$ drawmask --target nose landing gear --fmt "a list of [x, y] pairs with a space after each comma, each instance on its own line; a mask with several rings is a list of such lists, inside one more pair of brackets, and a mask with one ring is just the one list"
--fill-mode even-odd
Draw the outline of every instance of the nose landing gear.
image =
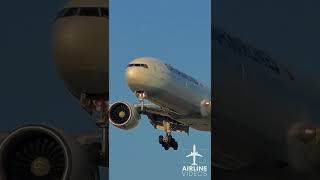
[[145, 111], [144, 110], [144, 102], [146, 95], [144, 91], [136, 91], [136, 95], [138, 98], [140, 102], [141, 106], [141, 112]]
[[81, 106], [91, 115], [93, 115], [98, 116], [96, 120], [96, 124], [97, 128], [101, 129], [102, 133], [101, 136], [101, 144], [100, 155], [99, 159], [104, 165], [105, 166], [109, 166], [107, 165], [108, 161], [108, 143], [109, 145], [108, 138], [108, 129], [109, 124], [108, 109], [108, 103], [107, 98], [101, 98], [95, 99], [88, 97], [86, 93], [82, 93], [80, 99]]

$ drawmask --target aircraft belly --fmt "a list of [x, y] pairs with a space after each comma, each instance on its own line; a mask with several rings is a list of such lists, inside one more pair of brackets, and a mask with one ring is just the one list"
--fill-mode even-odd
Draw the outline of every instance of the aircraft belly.
[[[192, 128], [202, 131], [210, 131], [211, 129], [211, 120], [212, 119], [208, 118], [201, 117], [199, 110], [200, 110], [200, 102], [198, 103], [193, 103], [198, 101], [194, 98], [193, 100], [191, 96], [185, 95], [188, 93], [181, 91], [176, 91], [168, 89], [166, 90], [158, 88], [151, 87], [147, 89], [152, 89], [152, 93], [148, 95], [148, 99], [152, 102], [162, 107], [165, 107], [170, 109], [182, 115], [186, 115], [195, 114], [198, 116], [194, 117], [188, 117], [187, 115], [187, 118], [175, 119], [179, 122], [183, 124], [188, 125]], [[180, 92], [175, 94], [171, 92]]]
[[187, 118], [177, 119], [177, 121], [181, 122], [181, 123], [189, 125], [191, 128], [201, 131], [211, 131], [211, 119], [207, 118], [200, 117], [196, 117], [194, 118]]
[[[294, 117], [291, 110], [295, 107], [288, 107], [288, 98], [283, 89], [270, 89], [270, 87], [277, 86], [272, 80], [267, 80], [258, 82], [258, 77], [261, 81], [261, 77], [253, 76], [249, 80], [246, 76], [251, 74], [243, 74], [243, 63], [248, 60], [237, 57], [233, 57], [232, 53], [223, 53], [223, 50], [216, 50], [216, 61], [213, 61], [215, 67], [213, 71], [215, 94], [216, 99], [215, 104], [214, 111], [216, 118], [213, 123], [215, 136], [214, 141], [216, 148], [241, 160], [248, 162], [252, 162], [258, 160], [264, 161], [268, 156], [267, 160], [287, 160], [286, 154], [287, 148], [286, 142], [287, 130], [290, 123], [294, 122]], [[249, 67], [246, 63], [247, 68], [259, 68], [257, 67]]]

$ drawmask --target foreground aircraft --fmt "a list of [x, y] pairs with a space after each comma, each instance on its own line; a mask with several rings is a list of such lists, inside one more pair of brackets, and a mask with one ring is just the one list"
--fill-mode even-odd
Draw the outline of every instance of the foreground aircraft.
[[108, 120], [107, 116], [108, 82], [108, 0], [72, 0], [66, 4], [64, 8], [58, 15], [54, 24], [53, 43], [53, 52], [57, 71], [70, 93], [76, 97], [80, 102], [83, 108], [91, 114], [96, 114], [100, 115], [97, 124], [100, 130], [93, 130], [93, 132], [75, 134], [67, 133], [59, 129], [46, 125], [38, 124], [24, 125], [9, 133], [0, 133], [0, 180], [100, 180], [99, 167], [108, 167], [108, 143], [107, 130]]
[[268, 179], [272, 180], [319, 179], [320, 159], [320, 141], [319, 110], [320, 104], [319, 87], [316, 83], [312, 83], [302, 72], [295, 71], [290, 67], [278, 62], [267, 53], [244, 42], [214, 26], [212, 33], [213, 42], [212, 51], [213, 56], [212, 63], [212, 70], [214, 91], [213, 126], [213, 152], [212, 157], [213, 175], [217, 180], [222, 179], [226, 180], [233, 179], [252, 179], [257, 180]]
[[[147, 116], [154, 128], [164, 130], [166, 133], [165, 137], [159, 135], [159, 142], [167, 151], [171, 146], [174, 150], [178, 150], [178, 144], [171, 134], [174, 131], [189, 133], [189, 127], [202, 131], [211, 131], [211, 93], [210, 88], [186, 74], [176, 69], [170, 65], [162, 62], [154, 58], [148, 57], [142, 57], [134, 60], [128, 64], [126, 71], [126, 77], [128, 85], [131, 90], [139, 99], [140, 103], [133, 105], [127, 102], [121, 101], [113, 103], [109, 109], [109, 118], [111, 123], [117, 127], [126, 130], [132, 129], [138, 125], [141, 114]], [[145, 104], [145, 99], [150, 101], [153, 104]]]

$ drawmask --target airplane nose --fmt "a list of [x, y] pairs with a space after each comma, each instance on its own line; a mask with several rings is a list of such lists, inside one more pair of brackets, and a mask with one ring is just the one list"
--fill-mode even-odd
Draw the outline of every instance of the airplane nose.
[[131, 90], [135, 91], [140, 90], [141, 90], [142, 86], [148, 82], [146, 82], [147, 78], [144, 72], [140, 68], [130, 67], [126, 69], [126, 77], [127, 83]]
[[128, 86], [133, 90], [137, 90], [136, 89], [139, 83], [139, 76], [140, 78], [139, 71], [135, 68], [128, 68], [126, 71], [126, 78]]

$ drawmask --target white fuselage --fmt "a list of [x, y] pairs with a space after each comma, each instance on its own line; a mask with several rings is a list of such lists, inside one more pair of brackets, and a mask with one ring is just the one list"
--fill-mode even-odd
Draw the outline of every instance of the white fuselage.
[[294, 128], [304, 123], [314, 123], [319, 114], [316, 107], [319, 107], [318, 94], [312, 92], [319, 92], [314, 87], [306, 85], [306, 81], [298, 74], [294, 73], [289, 69], [283, 65], [278, 63], [264, 52], [246, 45], [236, 38], [234, 38], [223, 32], [216, 30], [213, 35], [213, 72], [215, 92], [214, 126], [215, 138], [214, 145], [216, 153], [224, 153], [236, 160], [246, 164], [255, 163], [263, 165], [270, 165], [270, 167], [280, 162], [288, 163], [289, 167], [296, 170], [301, 171], [308, 169], [310, 159], [306, 158], [306, 152], [311, 152], [304, 143], [299, 143], [291, 134]]
[[210, 131], [211, 121], [210, 117], [202, 117], [200, 113], [200, 105], [202, 100], [211, 100], [211, 94], [210, 89], [193, 78], [177, 70], [171, 66], [153, 58], [142, 57], [144, 58], [138, 58], [129, 63], [126, 71], [126, 75], [128, 86], [133, 92], [144, 91], [146, 96], [146, 99], [155, 104], [163, 108], [173, 111], [179, 115], [180, 119], [174, 119], [195, 129], [206, 131]]

